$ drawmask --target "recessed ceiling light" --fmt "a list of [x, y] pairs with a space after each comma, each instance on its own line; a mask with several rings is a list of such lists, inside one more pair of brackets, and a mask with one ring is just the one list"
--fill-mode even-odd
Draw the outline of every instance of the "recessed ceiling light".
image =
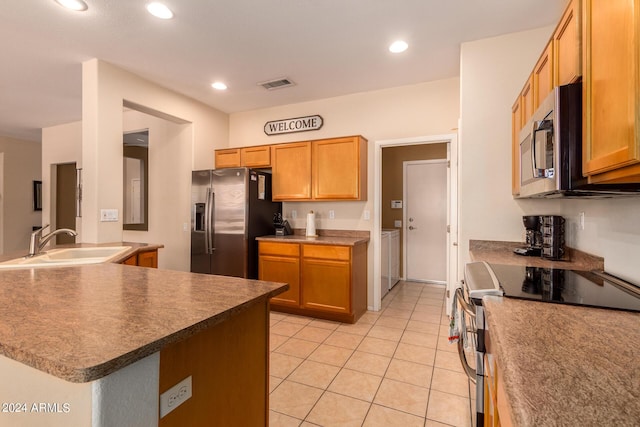
[[389, 51], [393, 53], [399, 53], [403, 52], [408, 48], [408, 44], [405, 41], [399, 40], [394, 42], [389, 46]]
[[76, 11], [84, 11], [88, 9], [87, 5], [84, 1], [80, 0], [55, 0], [58, 4], [66, 8]]
[[219, 90], [225, 90], [227, 89], [227, 85], [222, 82], [215, 82], [211, 85], [214, 89]]
[[165, 5], [161, 3], [157, 2], [154, 2], [147, 4], [146, 8], [152, 15], [158, 18], [163, 19], [171, 19], [174, 15], [172, 11]]

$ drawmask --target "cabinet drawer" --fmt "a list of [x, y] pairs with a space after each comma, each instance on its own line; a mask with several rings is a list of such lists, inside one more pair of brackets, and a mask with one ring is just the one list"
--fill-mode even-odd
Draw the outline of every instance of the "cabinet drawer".
[[299, 244], [295, 243], [286, 243], [272, 242], [261, 241], [259, 244], [259, 255], [268, 254], [275, 255], [294, 256], [296, 257], [300, 255], [300, 251]]
[[307, 245], [303, 245], [303, 256], [310, 258], [326, 259], [337, 260], [350, 261], [350, 247], [344, 246], [316, 245]]

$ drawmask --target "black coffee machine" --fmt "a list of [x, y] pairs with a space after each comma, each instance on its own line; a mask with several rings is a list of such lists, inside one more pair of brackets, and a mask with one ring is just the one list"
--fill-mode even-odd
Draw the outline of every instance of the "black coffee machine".
[[275, 236], [284, 236], [293, 234], [291, 227], [288, 221], [282, 217], [282, 213], [275, 213], [273, 219], [273, 223], [275, 230]]
[[542, 234], [540, 229], [541, 223], [541, 216], [537, 215], [528, 215], [523, 217], [523, 224], [526, 230], [526, 247], [517, 248], [513, 250], [517, 255], [531, 256], [540, 256], [542, 252]]

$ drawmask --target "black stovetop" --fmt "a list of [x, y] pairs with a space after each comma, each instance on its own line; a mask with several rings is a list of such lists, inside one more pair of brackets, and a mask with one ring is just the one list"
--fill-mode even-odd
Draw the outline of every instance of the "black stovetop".
[[555, 269], [495, 264], [489, 264], [494, 272], [506, 297], [554, 303], [633, 311], [640, 312], [640, 288], [631, 285], [631, 291], [620, 285], [616, 284], [616, 278], [606, 279], [593, 273], [573, 270]]

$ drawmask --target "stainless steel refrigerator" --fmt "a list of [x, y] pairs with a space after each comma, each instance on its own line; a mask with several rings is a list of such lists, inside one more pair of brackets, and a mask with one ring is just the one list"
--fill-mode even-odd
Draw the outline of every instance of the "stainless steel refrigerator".
[[265, 172], [244, 168], [193, 171], [192, 175], [191, 206], [192, 215], [191, 226], [191, 272], [258, 279], [258, 247], [255, 238], [259, 236], [274, 234], [273, 218], [275, 213], [282, 213], [282, 203], [271, 201], [271, 175]]

